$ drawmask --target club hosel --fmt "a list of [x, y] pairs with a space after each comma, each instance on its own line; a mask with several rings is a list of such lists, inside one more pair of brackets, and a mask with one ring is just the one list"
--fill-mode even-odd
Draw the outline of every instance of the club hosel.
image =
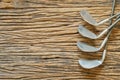
[[107, 29], [103, 30], [100, 34], [99, 36], [98, 34], [98, 39], [100, 37], [108, 31], [110, 29]]
[[107, 50], [105, 49], [104, 49], [101, 61], [101, 65], [105, 59], [106, 54]]
[[114, 15], [113, 16], [103, 20], [98, 23], [97, 25], [100, 25], [104, 23], [117, 16], [120, 15], [120, 13], [118, 13]]
[[109, 30], [113, 28], [114, 28], [114, 27], [120, 20], [120, 18], [116, 20], [109, 28]]
[[105, 46], [108, 39], [108, 37], [105, 37], [105, 38], [100, 47], [98, 48], [100, 49], [104, 46]]
[[116, 20], [113, 24], [109, 26], [110, 27], [106, 29], [98, 36], [100, 37], [105, 33], [113, 28], [114, 28], [114, 27], [120, 20], [120, 18]]

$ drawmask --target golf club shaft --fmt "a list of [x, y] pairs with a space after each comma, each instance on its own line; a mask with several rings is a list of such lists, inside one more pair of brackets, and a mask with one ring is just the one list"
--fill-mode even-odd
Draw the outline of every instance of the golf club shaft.
[[[113, 0], [112, 5], [112, 9], [111, 16], [115, 15], [114, 14], [116, 2], [116, 0]], [[102, 60], [101, 58], [102, 62], [103, 62], [105, 58], [106, 54], [106, 52], [104, 52], [102, 56]], [[107, 39], [109, 39], [110, 35], [112, 31], [112, 28], [110, 32], [108, 32]], [[107, 41], [105, 44], [105, 47], [104, 51], [107, 51], [107, 44], [108, 40]], [[111, 18], [109, 26], [110, 25], [112, 24], [112, 19]]]

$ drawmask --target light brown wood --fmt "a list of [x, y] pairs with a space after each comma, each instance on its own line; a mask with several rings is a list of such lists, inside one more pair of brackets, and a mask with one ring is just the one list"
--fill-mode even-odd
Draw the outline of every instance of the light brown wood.
[[[95, 28], [89, 25], [84, 21], [82, 19], [79, 13], [80, 10], [85, 9], [89, 11], [93, 16], [98, 21], [108, 17], [110, 15], [111, 9], [111, 0], [0, 0], [0, 56], [0, 80], [119, 80], [120, 78], [120, 31], [119, 24], [117, 25], [118, 27], [113, 30], [112, 34], [108, 43], [108, 50], [106, 59], [104, 63], [100, 66], [94, 69], [88, 70], [83, 69], [78, 63], [78, 60], [83, 57], [88, 58], [101, 58], [101, 54], [91, 55], [93, 54], [88, 55], [84, 52], [82, 52], [77, 48], [76, 43], [78, 40], [83, 41], [88, 43], [94, 45], [98, 46], [100, 43], [104, 38], [104, 37], [97, 40], [93, 40], [87, 39], [78, 34], [78, 33], [77, 29], [79, 24], [85, 25], [87, 27], [91, 30], [97, 33], [101, 31], [106, 28], [108, 24], [107, 23], [97, 28]], [[115, 13], [119, 12], [120, 10], [120, 1], [118, 0], [117, 1], [117, 5]], [[102, 50], [99, 52], [97, 53], [102, 53]]]

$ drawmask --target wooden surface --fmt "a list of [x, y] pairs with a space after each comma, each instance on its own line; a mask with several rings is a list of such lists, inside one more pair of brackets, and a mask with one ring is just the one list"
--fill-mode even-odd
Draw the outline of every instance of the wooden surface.
[[[108, 17], [110, 15], [111, 9], [111, 0], [0, 0], [0, 80], [120, 80], [120, 31], [119, 27], [115, 28], [112, 33], [112, 34], [108, 43], [108, 50], [106, 59], [104, 63], [100, 66], [94, 69], [88, 70], [84, 69], [78, 64], [78, 60], [81, 58], [101, 58], [100, 54], [91, 55], [93, 54], [88, 55], [84, 52], [82, 52], [77, 48], [76, 43], [79, 40], [96, 46], [100, 45], [100, 42], [105, 38], [103, 37], [97, 40], [93, 40], [87, 39], [78, 34], [78, 33], [77, 29], [79, 24], [81, 24], [87, 27], [91, 30], [97, 33], [98, 33], [107, 27], [107, 23], [96, 28], [93, 27], [89, 25], [84, 21], [82, 19], [79, 13], [80, 10], [85, 9], [89, 11], [93, 16], [98, 21]], [[120, 11], [120, 0], [117, 0], [117, 2], [116, 13]], [[96, 53], [102, 53], [103, 49], [102, 51]], [[119, 26], [120, 22], [117, 26]]]

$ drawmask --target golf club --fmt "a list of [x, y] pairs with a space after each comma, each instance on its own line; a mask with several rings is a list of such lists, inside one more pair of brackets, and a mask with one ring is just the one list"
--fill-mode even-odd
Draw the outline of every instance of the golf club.
[[95, 20], [93, 18], [90, 14], [90, 13], [85, 10], [81, 10], [80, 13], [81, 17], [87, 22], [92, 25], [97, 26], [98, 26], [106, 22], [119, 15], [120, 15], [120, 13], [118, 13], [108, 18], [98, 22]]

